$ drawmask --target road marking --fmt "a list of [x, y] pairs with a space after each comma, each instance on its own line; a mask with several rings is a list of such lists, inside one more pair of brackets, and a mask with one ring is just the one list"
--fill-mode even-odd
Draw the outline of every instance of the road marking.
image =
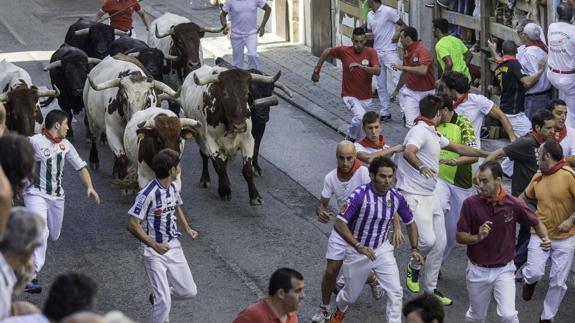
[[27, 44], [16, 32], [6, 21], [1, 15], [0, 17], [0, 22], [21, 45], [27, 46]]

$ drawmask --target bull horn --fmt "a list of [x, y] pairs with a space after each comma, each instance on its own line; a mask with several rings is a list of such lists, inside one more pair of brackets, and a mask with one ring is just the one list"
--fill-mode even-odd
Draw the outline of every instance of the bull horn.
[[220, 26], [222, 27], [200, 27], [200, 32], [204, 32], [217, 33], [222, 32], [224, 30], [225, 26]]
[[195, 84], [200, 86], [205, 85], [212, 83], [218, 82], [219, 80], [219, 74], [211, 75], [205, 78], [201, 78], [203, 79], [198, 78], [197, 74], [193, 73], [195, 74], [193, 76]]
[[60, 91], [56, 85], [53, 85], [54, 90], [38, 90], [37, 93], [39, 97], [57, 97], [60, 95]]
[[177, 61], [181, 59], [181, 57], [180, 56], [176, 56], [167, 54], [164, 54], [164, 59], [173, 61]]
[[130, 33], [129, 32], [125, 32], [117, 29], [114, 29], [114, 34], [117, 36], [126, 36]]
[[278, 100], [277, 96], [273, 95], [271, 96], [254, 100], [253, 104], [257, 107], [264, 107], [273, 106], [278, 104]]
[[88, 58], [88, 64], [97, 64], [101, 62], [102, 60], [97, 58], [89, 57]]
[[154, 80], [153, 82], [153, 86], [155, 90], [160, 91], [167, 94], [172, 97], [176, 98], [179, 97], [180, 93], [180, 91], [175, 91], [167, 85], [164, 83], [160, 81]]
[[73, 33], [77, 36], [88, 35], [89, 33], [89, 28], [84, 28], [82, 29], [77, 30]]
[[131, 57], [138, 58], [140, 56], [140, 52], [131, 52], [133, 53], [129, 53], [126, 55]]
[[155, 37], [159, 39], [164, 38], [173, 34], [173, 27], [170, 28], [167, 33], [161, 34], [159, 33], [157, 25], [155, 27]]
[[289, 97], [293, 97], [293, 95], [291, 91], [286, 85], [279, 81], [277, 81], [274, 83], [275, 87], [276, 87], [286, 93]]
[[155, 119], [153, 118], [141, 123], [140, 123], [136, 126], [140, 129], [150, 129], [154, 128], [155, 124]]
[[[167, 100], [173, 102], [178, 102], [175, 97], [173, 97], [165, 93], [160, 93], [162, 94], [157, 95], [157, 106], [160, 107], [162, 102]], [[177, 96], [179, 96], [179, 92], [180, 91], [176, 92]]]
[[281, 75], [281, 70], [280, 70], [272, 77], [273, 76], [258, 75], [260, 74], [251, 73], [252, 81], [255, 82], [270, 83], [274, 83], [278, 80]]
[[92, 79], [88, 76], [89, 85], [90, 83], [91, 88], [97, 91], [101, 91], [107, 89], [115, 87], [118, 87], [120, 84], [120, 80], [119, 78], [110, 80], [99, 84], [95, 84]]
[[62, 66], [62, 64], [61, 60], [57, 60], [53, 62], [48, 64], [48, 65], [44, 67], [44, 71], [47, 71], [53, 69], [58, 68]]
[[201, 122], [197, 121], [197, 120], [189, 118], [180, 118], [180, 123], [182, 128], [190, 127], [195, 128], [201, 127]]
[[6, 91], [5, 93], [1, 93], [0, 96], [0, 102], [5, 103], [9, 102], [9, 99], [8, 94]]

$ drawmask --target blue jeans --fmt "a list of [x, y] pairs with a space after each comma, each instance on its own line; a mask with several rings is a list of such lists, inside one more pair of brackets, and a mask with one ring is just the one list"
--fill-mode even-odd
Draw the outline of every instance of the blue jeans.
[[550, 90], [549, 92], [537, 95], [529, 96], [525, 96], [525, 102], [524, 100], [525, 113], [530, 121], [532, 117], [539, 109], [544, 108], [552, 101], [551, 94]]

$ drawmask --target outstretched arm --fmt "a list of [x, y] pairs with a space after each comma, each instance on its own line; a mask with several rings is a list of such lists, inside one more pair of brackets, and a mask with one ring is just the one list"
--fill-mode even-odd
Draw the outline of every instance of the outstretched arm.
[[312, 80], [313, 82], [317, 82], [319, 81], [321, 68], [326, 59], [328, 58], [330, 54], [331, 48], [326, 48], [322, 53], [320, 56], [316, 66], [314, 69], [312, 76]]
[[100, 204], [100, 198], [98, 194], [94, 189], [91, 178], [89, 172], [86, 167], [84, 167], [77, 173], [80, 177], [82, 182], [86, 188], [87, 190], [87, 195], [88, 197], [93, 196], [95, 200], [96, 204]]
[[149, 30], [149, 22], [147, 17], [144, 11], [142, 10], [141, 10], [137, 12], [140, 17], [142, 21], [145, 26], [146, 30]]

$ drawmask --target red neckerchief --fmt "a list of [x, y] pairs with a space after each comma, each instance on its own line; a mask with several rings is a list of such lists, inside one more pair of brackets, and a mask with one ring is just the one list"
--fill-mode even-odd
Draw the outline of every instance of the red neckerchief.
[[544, 177], [542, 176], [547, 176], [551, 175], [555, 173], [562, 168], [566, 166], [569, 166], [569, 164], [564, 158], [559, 161], [552, 167], [548, 170], [546, 171], [542, 171], [541, 169], [541, 174], [538, 176], [534, 178], [535, 183], [536, 182], [538, 182]]
[[487, 198], [485, 197], [481, 194], [480, 195], [481, 198], [488, 203], [493, 204], [497, 204], [501, 202], [505, 197], [506, 196], [506, 192], [501, 184], [499, 186], [499, 194], [494, 197]]
[[453, 103], [453, 110], [454, 110], [461, 104], [465, 101], [466, 101], [468, 97], [468, 93], [465, 93], [460, 97], [456, 99]]
[[358, 143], [363, 146], [368, 148], [379, 149], [383, 149], [385, 142], [383, 135], [380, 135], [379, 138], [379, 144], [377, 144], [371, 141], [366, 137], [360, 141]]
[[353, 166], [350, 171], [346, 173], [342, 172], [338, 167], [337, 172], [337, 176], [340, 181], [345, 182], [349, 181], [354, 174], [362, 165], [362, 163], [357, 159], [356, 159]]
[[535, 130], [532, 130], [531, 133], [533, 137], [538, 144], [539, 145], [543, 144], [544, 141], [540, 136]]
[[[565, 126], [560, 130], [555, 132], [554, 138], [556, 142], [560, 143], [567, 135], [567, 127]], [[557, 129], [558, 128], [554, 129], [557, 130]]]
[[55, 144], [59, 144], [64, 138], [60, 137], [53, 137], [45, 127], [43, 130], [42, 128], [42, 134], [53, 143]]
[[421, 116], [416, 117], [414, 121], [414, 124], [416, 124], [420, 121], [422, 121], [426, 123], [426, 124], [435, 128], [436, 126], [432, 119], [425, 117]]
[[548, 53], [548, 48], [543, 41], [539, 39], [540, 40], [533, 40], [535, 41], [529, 40], [525, 43], [526, 47], [533, 46], [539, 47], [540, 48], [547, 53]]
[[499, 65], [504, 64], [506, 62], [510, 61], [517, 60], [515, 56], [513, 55], [504, 55], [495, 61]]

